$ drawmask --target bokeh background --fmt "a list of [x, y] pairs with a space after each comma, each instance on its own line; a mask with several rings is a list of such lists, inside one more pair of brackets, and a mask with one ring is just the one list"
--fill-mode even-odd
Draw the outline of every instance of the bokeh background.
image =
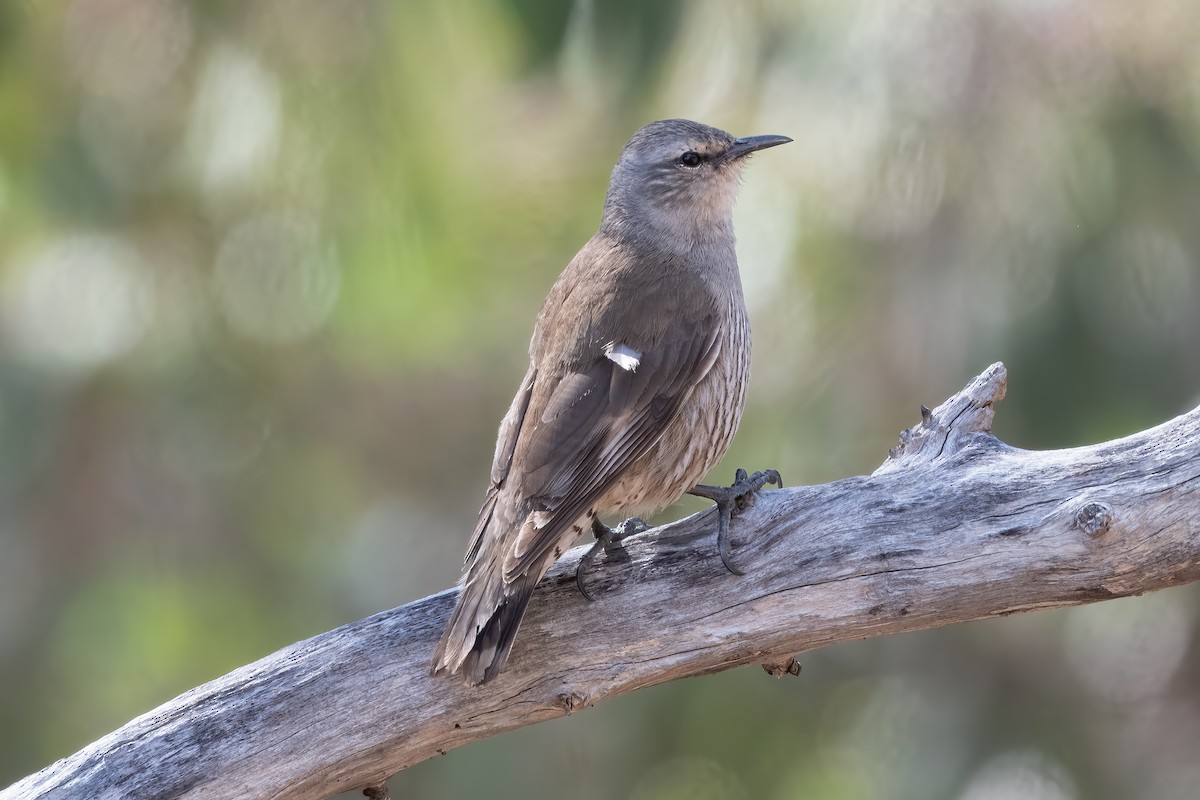
[[[715, 481], [739, 467], [778, 467], [790, 483], [816, 483], [874, 470], [901, 429], [996, 359], [1010, 367], [1010, 395], [998, 409], [996, 433], [1021, 448], [1086, 445], [1154, 425], [1200, 402], [1200, 23], [1192, 0], [1000, 2], [449, 0], [430, 2], [102, 0], [17, 0], [0, 4], [0, 698], [0, 786], [15, 781], [186, 689], [289, 643], [452, 584], [487, 476], [496, 425], [521, 377], [532, 320], [550, 282], [597, 224], [608, 172], [624, 140], [646, 120], [685, 115], [743, 134], [786, 133], [796, 143], [759, 156], [748, 169], [735, 221], [756, 346], [746, 423]], [[1187, 587], [1139, 598], [840, 646], [805, 656], [802, 677], [776, 682], [755, 668], [645, 690], [573, 716], [468, 746], [395, 777], [398, 797], [1162, 799], [1193, 798], [1200, 783], [1200, 687], [1196, 590]], [[704, 507], [692, 499], [663, 517]]]

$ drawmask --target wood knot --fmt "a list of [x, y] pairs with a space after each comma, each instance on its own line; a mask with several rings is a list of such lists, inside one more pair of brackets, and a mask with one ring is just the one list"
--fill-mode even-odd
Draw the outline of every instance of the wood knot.
[[801, 671], [801, 665], [794, 656], [783, 662], [773, 663], [763, 663], [762, 666], [765, 672], [774, 677], [779, 678], [785, 675], [789, 675], [798, 676]]
[[568, 715], [579, 709], [585, 708], [588, 704], [588, 697], [573, 689], [558, 694], [556, 698], [557, 705]]
[[1100, 502], [1090, 502], [1078, 511], [1075, 517], [1075, 525], [1080, 528], [1089, 536], [1094, 538], [1103, 535], [1111, 526], [1115, 518], [1113, 510], [1108, 504]]

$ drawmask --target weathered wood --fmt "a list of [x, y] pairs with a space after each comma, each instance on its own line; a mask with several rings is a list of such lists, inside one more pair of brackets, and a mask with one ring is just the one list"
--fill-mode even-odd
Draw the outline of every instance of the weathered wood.
[[712, 510], [635, 537], [621, 554], [599, 559], [590, 580], [596, 603], [584, 601], [572, 582], [581, 547], [564, 556], [540, 586], [506, 672], [476, 690], [427, 675], [428, 657], [455, 598], [450, 590], [300, 642], [180, 696], [1, 793], [0, 798], [317, 798], [358, 787], [380, 786], [388, 776], [414, 763], [477, 739], [584, 708], [611, 696], [677, 678], [759, 663], [774, 675], [795, 670], [793, 655], [830, 644], [1046, 607], [1073, 605], [1200, 580], [1200, 409], [1121, 440], [1069, 450], [1034, 452], [1013, 449], [989, 435], [993, 406], [1005, 392], [1005, 368], [997, 363], [908, 431], [876, 473], [819, 486], [768, 491], [734, 523], [734, 558], [747, 572], [740, 578], [726, 572], [716, 553]]

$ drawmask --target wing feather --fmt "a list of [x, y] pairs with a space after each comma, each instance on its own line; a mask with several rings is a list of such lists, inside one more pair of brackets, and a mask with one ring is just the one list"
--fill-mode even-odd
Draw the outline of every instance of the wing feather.
[[501, 422], [491, 472], [491, 481], [481, 508], [464, 562], [470, 565], [477, 556], [483, 542], [485, 532], [492, 517], [499, 493], [507, 477], [536, 380], [537, 369], [531, 364], [508, 411]]
[[553, 389], [539, 425], [526, 425], [521, 433], [522, 490], [540, 512], [538, 526], [525, 526], [504, 561], [505, 580], [511, 580], [527, 571], [557, 545], [563, 533], [592, 507], [628, 468], [656, 444], [685, 399], [713, 365], [719, 352], [720, 328], [716, 314], [706, 313], [689, 320], [678, 320], [655, 348], [645, 350], [636, 371], [624, 369], [600, 353], [583, 371], [568, 373]]

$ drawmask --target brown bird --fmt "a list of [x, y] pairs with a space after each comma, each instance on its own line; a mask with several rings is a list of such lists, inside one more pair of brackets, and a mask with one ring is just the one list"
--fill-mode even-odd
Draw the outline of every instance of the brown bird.
[[734, 487], [723, 489], [695, 485], [724, 455], [740, 422], [749, 372], [751, 337], [735, 252], [732, 211], [742, 168], [749, 153], [792, 141], [783, 135], [736, 138], [721, 130], [684, 119], [651, 122], [631, 137], [614, 168], [599, 229], [559, 276], [539, 313], [530, 346], [530, 366], [501, 425], [488, 489], [468, 552], [457, 604], [433, 655], [432, 674], [456, 674], [472, 685], [492, 679], [505, 663], [532, 592], [550, 566], [590, 523], [599, 540], [576, 572], [579, 584], [594, 551], [643, 527], [632, 519], [613, 532], [599, 523], [597, 514], [640, 514], [662, 509], [689, 491], [716, 500], [720, 509], [720, 553], [730, 571], [727, 528], [735, 500], [779, 478], [773, 471], [747, 476], [740, 469]]

